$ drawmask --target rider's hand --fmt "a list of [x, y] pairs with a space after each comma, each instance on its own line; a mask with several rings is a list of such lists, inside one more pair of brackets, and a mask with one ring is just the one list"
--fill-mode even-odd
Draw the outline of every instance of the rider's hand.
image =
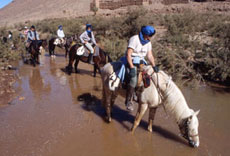
[[154, 72], [158, 73], [159, 71], [159, 70], [158, 66], [153, 66], [153, 68]]
[[131, 68], [130, 71], [129, 76], [130, 74], [131, 79], [132, 78], [136, 76], [136, 72], [135, 68]]

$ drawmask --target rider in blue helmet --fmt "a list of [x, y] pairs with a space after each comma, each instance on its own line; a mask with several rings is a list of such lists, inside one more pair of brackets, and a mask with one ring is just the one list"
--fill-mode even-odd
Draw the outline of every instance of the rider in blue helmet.
[[139, 65], [142, 64], [146, 64], [145, 58], [147, 55], [147, 58], [150, 64], [152, 65], [155, 72], [158, 72], [158, 69], [156, 65], [155, 66], [155, 61], [153, 56], [152, 53], [152, 49], [151, 38], [156, 32], [153, 26], [143, 26], [141, 29], [141, 30], [138, 35], [135, 35], [130, 38], [127, 49], [126, 54], [128, 65], [127, 69], [129, 77], [129, 81], [126, 96], [126, 106], [129, 111], [133, 111], [134, 109], [132, 101], [135, 90], [135, 88], [137, 84], [137, 68], [139, 68]]
[[89, 51], [90, 52], [88, 58], [88, 63], [93, 64], [94, 64], [93, 61], [94, 48], [97, 44], [95, 39], [94, 34], [92, 30], [92, 25], [90, 24], [86, 24], [86, 30], [80, 35], [80, 39], [81, 41], [84, 45]]
[[61, 44], [64, 44], [65, 40], [64, 41], [65, 35], [63, 30], [63, 26], [61, 25], [58, 26], [57, 35], [61, 42]]

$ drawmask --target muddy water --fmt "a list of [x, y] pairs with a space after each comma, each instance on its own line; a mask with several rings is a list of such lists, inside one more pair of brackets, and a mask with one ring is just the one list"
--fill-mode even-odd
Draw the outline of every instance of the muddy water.
[[[62, 69], [67, 63], [64, 57], [60, 56], [53, 59], [45, 55], [42, 59], [42, 65], [38, 67], [33, 67], [19, 63], [20, 68], [16, 73], [21, 77], [15, 86], [19, 95], [9, 107], [0, 108], [0, 156], [45, 156], [104, 156], [140, 156], [169, 155], [182, 156], [187, 155], [191, 156], [200, 155], [230, 155], [229, 135], [230, 129], [229, 119], [230, 99], [229, 93], [217, 92], [205, 87], [198, 90], [191, 90], [184, 87], [182, 90], [188, 102], [190, 107], [196, 110], [201, 109], [199, 116], [200, 124], [199, 130], [201, 146], [197, 149], [190, 148], [182, 137], [178, 135], [179, 131], [177, 126], [171, 118], [164, 112], [163, 108], [159, 108], [155, 118], [155, 122], [152, 133], [147, 132], [147, 113], [141, 124], [137, 129], [134, 135], [131, 135], [129, 131], [132, 125], [135, 116], [125, 111], [124, 100], [122, 97], [118, 97], [114, 110], [112, 123], [108, 124], [103, 121], [104, 112], [99, 101], [101, 97], [101, 84], [100, 77], [93, 78], [91, 75], [92, 67], [86, 64], [80, 64], [80, 74], [73, 74], [69, 76], [64, 73]], [[76, 98], [84, 93], [89, 93], [95, 96], [95, 102], [86, 109], [84, 102], [79, 102]]]

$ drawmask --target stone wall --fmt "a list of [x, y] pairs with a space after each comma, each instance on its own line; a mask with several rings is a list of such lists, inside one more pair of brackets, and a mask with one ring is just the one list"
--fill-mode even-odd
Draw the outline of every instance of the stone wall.
[[109, 9], [113, 10], [118, 8], [132, 5], [146, 5], [151, 4], [151, 0], [93, 0], [93, 1], [90, 6], [91, 6], [91, 10], [94, 7], [96, 7], [100, 9]]

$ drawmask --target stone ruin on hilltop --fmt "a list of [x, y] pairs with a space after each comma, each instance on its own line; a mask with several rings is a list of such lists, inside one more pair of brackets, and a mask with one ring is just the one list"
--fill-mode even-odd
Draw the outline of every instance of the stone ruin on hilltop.
[[95, 9], [93, 8], [104, 9], [108, 9], [112, 10], [117, 9], [121, 7], [129, 6], [134, 5], [146, 5], [144, 6], [154, 3], [161, 3], [166, 5], [178, 3], [189, 3], [190, 1], [203, 2], [221, 1], [226, 2], [230, 2], [230, 0], [93, 0], [93, 1], [90, 5], [91, 10]]

